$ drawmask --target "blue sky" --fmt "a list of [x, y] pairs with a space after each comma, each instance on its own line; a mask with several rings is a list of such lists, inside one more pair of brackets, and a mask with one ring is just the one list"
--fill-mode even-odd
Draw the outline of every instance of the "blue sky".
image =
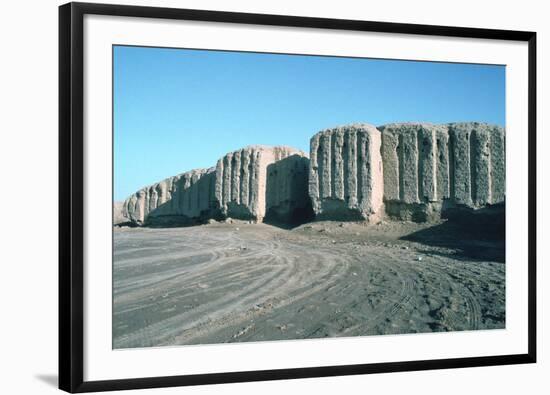
[[364, 122], [379, 125], [392, 122], [417, 121], [440, 123], [458, 121], [481, 121], [505, 126], [505, 66], [500, 66], [290, 55], [116, 46], [114, 52], [114, 198], [121, 201], [140, 188], [176, 174], [196, 168], [214, 166], [217, 159], [226, 153], [251, 144], [289, 145], [309, 152], [309, 138], [319, 130], [349, 123]]

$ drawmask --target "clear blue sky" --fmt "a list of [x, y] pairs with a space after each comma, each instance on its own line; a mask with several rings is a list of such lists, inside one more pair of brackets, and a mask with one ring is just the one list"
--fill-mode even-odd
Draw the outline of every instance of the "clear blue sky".
[[196, 168], [214, 166], [217, 159], [226, 153], [251, 144], [288, 145], [309, 152], [309, 138], [319, 130], [349, 123], [365, 122], [377, 125], [393, 122], [416, 121], [439, 123], [458, 121], [479, 121], [505, 125], [505, 66], [497, 66], [290, 55], [116, 46], [114, 52], [114, 200], [122, 200], [140, 188], [176, 174]]

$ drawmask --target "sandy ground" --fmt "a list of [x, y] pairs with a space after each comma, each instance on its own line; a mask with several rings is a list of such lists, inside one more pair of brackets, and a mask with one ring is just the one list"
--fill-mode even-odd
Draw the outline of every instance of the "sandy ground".
[[354, 223], [315, 222], [290, 230], [264, 224], [220, 223], [184, 228], [157, 229], [147, 228], [114, 228], [114, 301], [113, 336], [115, 348], [333, 337], [503, 328], [505, 324], [505, 284], [504, 243], [498, 240], [484, 239], [442, 222], [435, 225], [384, 222], [370, 226]]

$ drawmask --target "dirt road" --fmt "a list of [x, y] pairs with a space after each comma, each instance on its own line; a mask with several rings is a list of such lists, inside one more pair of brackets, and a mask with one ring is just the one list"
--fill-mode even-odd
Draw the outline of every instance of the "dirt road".
[[[492, 257], [503, 255], [503, 242], [488, 241], [463, 243], [455, 237], [447, 238], [456, 242], [451, 245], [431, 226], [407, 223], [371, 225], [319, 222], [288, 230], [264, 224], [224, 223], [184, 228], [161, 229], [141, 228], [114, 228], [114, 298], [113, 335], [115, 348], [312, 338], [500, 328], [505, 327], [505, 264]], [[427, 232], [428, 236], [417, 241], [409, 235], [423, 235]], [[477, 257], [467, 253], [478, 250]]]

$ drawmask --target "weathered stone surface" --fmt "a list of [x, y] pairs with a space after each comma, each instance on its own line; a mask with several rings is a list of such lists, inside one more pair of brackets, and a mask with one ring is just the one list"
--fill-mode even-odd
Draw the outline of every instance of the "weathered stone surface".
[[366, 124], [356, 124], [322, 131], [313, 136], [310, 142], [311, 150], [310, 154], [309, 193], [312, 203], [313, 210], [318, 218], [335, 219], [375, 219], [383, 212], [383, 194], [382, 163], [380, 151], [381, 143], [380, 132], [373, 126]]
[[502, 203], [504, 199], [505, 170], [504, 131], [501, 127], [480, 123], [456, 123], [444, 125], [438, 125], [418, 123], [402, 123], [380, 126], [382, 137], [382, 156], [384, 167], [384, 197], [386, 213], [399, 218], [423, 221], [439, 217], [443, 211], [458, 207], [477, 209], [492, 204]]
[[[299, 195], [297, 189], [300, 185], [303, 190], [307, 190], [307, 179], [302, 176], [303, 171], [294, 171], [294, 166], [307, 166], [307, 158], [304, 153], [293, 148], [282, 146], [271, 147], [265, 146], [251, 146], [227, 154], [219, 160], [216, 167], [216, 177], [215, 196], [219, 204], [221, 215], [234, 218], [262, 221], [269, 209], [273, 207], [272, 214], [283, 215], [283, 206], [292, 211], [294, 207], [298, 208], [304, 205], [302, 198], [298, 199]], [[268, 190], [267, 168], [272, 165], [291, 156], [296, 156], [296, 160], [290, 160], [272, 168], [273, 174], [281, 172], [278, 176], [272, 176], [272, 185], [277, 184], [286, 189], [280, 191]], [[294, 186], [291, 189], [287, 183]]]
[[131, 196], [123, 203], [122, 216], [129, 221], [139, 225], [145, 224], [156, 225], [187, 224], [196, 220], [210, 217], [214, 215], [217, 208], [214, 196], [214, 183], [215, 169], [198, 169], [168, 178], [153, 185], [141, 189]]

